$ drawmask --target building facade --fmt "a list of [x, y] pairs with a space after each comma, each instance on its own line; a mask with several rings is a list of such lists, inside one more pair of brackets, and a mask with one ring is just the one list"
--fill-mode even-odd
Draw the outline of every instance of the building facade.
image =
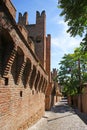
[[14, 6], [11, 1], [12, 0], [0, 0], [0, 130], [26, 130], [32, 125], [40, 119], [44, 114], [45, 110], [50, 110], [51, 106], [53, 106], [58, 100], [57, 101], [59, 94], [58, 83], [52, 78], [57, 76], [57, 70], [55, 69], [54, 68], [51, 76], [51, 69], [50, 71], [51, 65], [51, 36], [49, 33], [46, 37], [46, 15], [45, 11], [40, 12], [36, 11], [36, 23], [34, 24], [29, 24], [28, 17], [28, 13], [26, 12], [23, 14], [19, 13], [18, 22], [17, 24], [15, 20], [16, 14], [16, 10]]
[[58, 70], [55, 68], [54, 68], [51, 73], [52, 80], [52, 84], [53, 88], [52, 86], [51, 97], [51, 106], [55, 105], [55, 104], [61, 100], [62, 95], [61, 91], [61, 87], [59, 83], [58, 82]]
[[16, 10], [11, 1], [9, 0], [0, 0], [0, 130], [23, 130], [27, 129], [43, 116], [44, 114], [47, 101], [46, 95], [48, 86], [50, 87], [50, 78], [51, 80], [50, 71], [50, 52], [51, 36], [49, 35], [46, 36], [46, 16], [45, 11], [42, 11], [42, 13], [36, 12], [36, 24], [32, 25], [31, 26], [28, 22], [28, 14], [26, 11], [23, 16], [20, 12], [19, 15], [18, 22], [17, 24], [15, 20], [16, 14]]

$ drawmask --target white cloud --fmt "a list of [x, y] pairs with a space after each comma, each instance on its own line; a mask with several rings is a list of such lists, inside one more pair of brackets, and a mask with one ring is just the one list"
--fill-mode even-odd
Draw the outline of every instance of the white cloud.
[[53, 49], [55, 46], [57, 49], [62, 51], [62, 53], [67, 53], [72, 50], [74, 50], [74, 48], [78, 47], [80, 43], [80, 39], [72, 38], [67, 35], [68, 34], [64, 35], [60, 34], [63, 36], [58, 37], [60, 36], [53, 38], [52, 39], [52, 45]]
[[58, 24], [56, 25], [64, 27], [64, 30], [67, 30], [68, 29], [67, 22], [64, 22], [64, 18], [63, 17], [59, 17], [59, 15], [56, 16], [52, 19], [53, 23]]
[[70, 37], [70, 34], [66, 32], [68, 28], [67, 23], [65, 23], [63, 19], [58, 16], [57, 16], [53, 18], [53, 22], [54, 20], [55, 24], [58, 24], [58, 26], [61, 26], [60, 34], [58, 34], [58, 36], [52, 38], [52, 48], [54, 46], [58, 48], [59, 50], [60, 48], [62, 52], [63, 50], [63, 53], [67, 53], [69, 50], [73, 50], [74, 48], [78, 47], [81, 41], [81, 39], [80, 38], [76, 38]]
[[[51, 40], [52, 46], [51, 44], [52, 48], [52, 55], [51, 53], [52, 57], [52, 64], [53, 64], [52, 68], [53, 68], [57, 65], [53, 63], [59, 63], [62, 59], [62, 57], [65, 55], [63, 54], [73, 53], [74, 49], [77, 47], [79, 47], [81, 40], [81, 38], [77, 37], [76, 38], [70, 37], [70, 34], [66, 33], [66, 31], [68, 28], [67, 24], [61, 19], [59, 17], [55, 17], [54, 22], [59, 26], [61, 26], [60, 34], [59, 34], [54, 37], [53, 36]], [[56, 62], [55, 61], [56, 58]]]

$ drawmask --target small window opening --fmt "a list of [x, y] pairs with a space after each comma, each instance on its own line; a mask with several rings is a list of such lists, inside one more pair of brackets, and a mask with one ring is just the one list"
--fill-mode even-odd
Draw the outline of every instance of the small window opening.
[[23, 95], [23, 92], [21, 90], [20, 92], [20, 97], [24, 96]]
[[39, 43], [40, 43], [42, 38], [40, 37], [42, 36], [37, 36], [36, 38], [36, 42]]
[[8, 78], [5, 78], [5, 85], [8, 85]]

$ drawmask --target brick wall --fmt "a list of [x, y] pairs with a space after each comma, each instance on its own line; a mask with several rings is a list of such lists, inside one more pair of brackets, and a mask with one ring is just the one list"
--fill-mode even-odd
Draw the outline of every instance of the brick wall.
[[[7, 10], [7, 5], [3, 7], [1, 3], [2, 12], [0, 12], [0, 61], [0, 110], [0, 130], [24, 130], [31, 126], [32, 125], [44, 115], [45, 107], [45, 91], [47, 86], [48, 78], [48, 77], [45, 70], [44, 71], [44, 67], [39, 64], [39, 60], [30, 47], [29, 44], [30, 41], [26, 40], [25, 36], [18, 27], [10, 15], [13, 15]], [[6, 14], [8, 13], [9, 15]]]
[[36, 93], [36, 91], [33, 95], [32, 90], [28, 89], [30, 88], [25, 89], [21, 86], [24, 86], [21, 84], [18, 86], [14, 84], [13, 86], [13, 80], [11, 76], [10, 77], [10, 85], [4, 86], [6, 85], [0, 85], [0, 130], [19, 130], [19, 127], [22, 130], [24, 130], [32, 125], [44, 115], [44, 94], [42, 93]]

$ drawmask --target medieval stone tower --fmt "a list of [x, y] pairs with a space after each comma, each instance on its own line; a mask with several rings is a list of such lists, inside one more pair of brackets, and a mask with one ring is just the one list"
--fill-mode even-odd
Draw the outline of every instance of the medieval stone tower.
[[23, 16], [20, 12], [19, 15], [18, 24], [23, 26], [27, 29], [29, 38], [31, 38], [34, 44], [35, 49], [34, 50], [36, 54], [36, 55], [39, 59], [40, 60], [40, 64], [41, 64], [48, 75], [48, 82], [47, 89], [45, 95], [45, 107], [47, 110], [50, 109], [51, 105], [50, 97], [52, 88], [51, 77], [51, 69], [50, 71], [51, 66], [50, 61], [51, 63], [51, 36], [49, 33], [46, 37], [46, 16], [45, 11], [42, 11], [41, 15], [40, 12], [37, 11], [36, 14], [36, 24], [29, 24], [28, 21], [28, 14], [26, 11]]
[[28, 31], [29, 35], [29, 37], [33, 40], [35, 47], [35, 52], [40, 61], [40, 62], [46, 71], [46, 16], [45, 11], [42, 11], [41, 15], [40, 12], [37, 11], [36, 14], [36, 24], [28, 24], [28, 14], [26, 11], [22, 17], [22, 15], [20, 12], [19, 15], [18, 23], [25, 26]]

